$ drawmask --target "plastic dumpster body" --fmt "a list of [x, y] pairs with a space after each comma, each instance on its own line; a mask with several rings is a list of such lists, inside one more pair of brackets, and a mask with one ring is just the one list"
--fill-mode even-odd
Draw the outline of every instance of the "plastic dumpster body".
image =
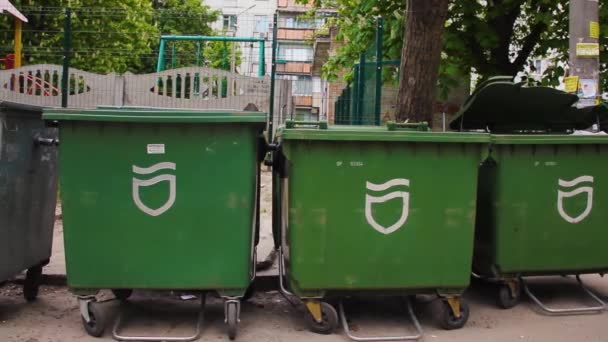
[[64, 235], [68, 285], [86, 303], [81, 305], [84, 326], [91, 335], [98, 336], [103, 333], [105, 321], [95, 316], [101, 313], [90, 296], [97, 289], [113, 289], [118, 298], [128, 298], [132, 289], [169, 290], [217, 290], [224, 299], [230, 336], [235, 337], [241, 298], [250, 284], [254, 273], [255, 234], [258, 222], [257, 212], [259, 168], [262, 153], [260, 135], [265, 126], [266, 114], [257, 112], [122, 109], [104, 109], [85, 111], [48, 111], [44, 118], [58, 123], [63, 141], [60, 150], [61, 184], [64, 215]]
[[[548, 313], [578, 313], [590, 311], [584, 308], [566, 309], [551, 309], [542, 304], [530, 291], [523, 280], [524, 276], [553, 275], [578, 275], [588, 273], [605, 273], [608, 269], [608, 251], [605, 247], [608, 240], [603, 228], [608, 220], [607, 201], [608, 181], [604, 176], [608, 171], [608, 136], [604, 134], [573, 134], [578, 129], [586, 128], [601, 120], [602, 115], [598, 108], [576, 109], [577, 97], [553, 89], [538, 87], [525, 88], [507, 81], [495, 80], [482, 85], [472, 96], [452, 126], [472, 129], [486, 127], [495, 132], [491, 135], [492, 148], [489, 156], [480, 169], [479, 190], [473, 270], [476, 275], [499, 282], [498, 304], [505, 309], [518, 304], [522, 288]], [[602, 311], [603, 304], [590, 310]]]
[[0, 282], [7, 280], [24, 270], [28, 270], [24, 284], [24, 296], [29, 302], [36, 298], [42, 274], [42, 267], [48, 263], [51, 253], [57, 191], [57, 153], [55, 145], [57, 141], [57, 129], [45, 127], [45, 123], [42, 119], [42, 108], [38, 107], [2, 102], [0, 106]]
[[402, 129], [397, 125], [386, 127], [312, 127], [288, 123], [287, 128], [280, 129], [277, 134], [280, 150], [274, 162], [281, 206], [282, 242], [281, 253], [286, 269], [281, 270], [291, 291], [305, 302], [309, 310], [307, 315], [311, 330], [322, 333], [329, 333], [336, 325], [335, 311], [329, 304], [319, 302], [325, 297], [342, 296], [354, 293], [381, 294], [410, 294], [430, 292], [439, 294], [443, 301], [446, 314], [442, 321], [444, 328], [458, 328], [465, 324], [468, 307], [458, 297], [469, 284], [473, 246], [474, 226], [478, 166], [489, 141], [488, 134], [439, 133]]

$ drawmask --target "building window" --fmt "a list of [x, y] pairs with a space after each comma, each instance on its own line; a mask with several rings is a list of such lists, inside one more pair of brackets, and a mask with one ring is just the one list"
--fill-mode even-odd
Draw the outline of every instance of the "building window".
[[290, 17], [280, 17], [278, 23], [280, 28], [301, 29], [310, 29], [321, 28], [325, 22], [325, 18], [318, 18], [314, 19], [306, 18], [302, 18], [295, 16]]
[[325, 18], [317, 18], [313, 19], [309, 18], [303, 18], [296, 16], [290, 17], [279, 17], [279, 28], [304, 29], [315, 29], [323, 27], [325, 24]]
[[260, 16], [256, 15], [255, 18], [255, 32], [260, 33], [268, 32], [269, 30], [269, 17], [267, 16]]
[[322, 91], [321, 79], [318, 77], [316, 77], [312, 79], [313, 85], [313, 93], [321, 93]]
[[312, 109], [310, 108], [296, 108], [295, 110], [295, 114], [296, 120], [301, 121], [318, 121], [318, 114], [314, 113], [312, 113]]
[[235, 30], [237, 25], [237, 16], [235, 15], [223, 15], [223, 29], [226, 30]]
[[542, 74], [543, 68], [543, 62], [541, 59], [537, 59], [535, 60], [534, 61], [534, 68], [533, 73], [536, 74]]
[[287, 80], [291, 80], [292, 86], [292, 96], [312, 96], [313, 90], [313, 84], [311, 76], [299, 75], [280, 75], [276, 78]]
[[280, 44], [278, 51], [278, 59], [283, 61], [304, 62], [308, 62], [312, 61], [313, 57], [313, 51], [312, 47], [306, 45], [288, 44]]

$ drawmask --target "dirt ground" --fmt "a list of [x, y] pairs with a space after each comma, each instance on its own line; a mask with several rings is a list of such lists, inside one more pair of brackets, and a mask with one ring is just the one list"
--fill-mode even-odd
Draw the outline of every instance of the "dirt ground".
[[[586, 341], [608, 342], [608, 313], [561, 317], [552, 317], [541, 314], [530, 300], [525, 298], [520, 305], [510, 310], [499, 309], [495, 304], [496, 291], [492, 285], [475, 282], [465, 295], [471, 310], [469, 322], [462, 330], [445, 331], [438, 328], [437, 317], [440, 313], [439, 302], [424, 296], [414, 299], [413, 306], [424, 331], [424, 341], [451, 341], [455, 342], [484, 341], [500, 342], [505, 341]], [[82, 327], [76, 298], [63, 286], [42, 286], [37, 302], [27, 304], [22, 296], [21, 286], [11, 281], [0, 288], [0, 342], [41, 342], [110, 341], [113, 324], [109, 324], [103, 337], [98, 339], [88, 336]], [[312, 341], [329, 342], [349, 340], [341, 329], [335, 334], [327, 336], [313, 334], [307, 330], [301, 304], [292, 299], [292, 303], [275, 291], [259, 292], [249, 301], [243, 303], [237, 341], [252, 342], [279, 342]], [[136, 292], [129, 302], [121, 303], [111, 300], [103, 304], [106, 315], [111, 322], [122, 312], [126, 326], [120, 331], [124, 334], [186, 336], [192, 333], [200, 305], [199, 299], [185, 300], [175, 293]], [[345, 305], [351, 327], [357, 335], [389, 334], [398, 335], [413, 333], [413, 325], [409, 322], [403, 301], [392, 298], [368, 298], [346, 298]], [[579, 304], [591, 304], [576, 286], [573, 279], [552, 277], [531, 279], [531, 288], [554, 307], [569, 307]], [[225, 331], [222, 300], [208, 295], [200, 341], [228, 341]], [[257, 259], [262, 261], [273, 246], [270, 232], [270, 174], [264, 171], [262, 202], [262, 235]], [[55, 229], [54, 253], [50, 265], [45, 268], [45, 274], [65, 275], [61, 220], [57, 221]], [[582, 277], [596, 293], [608, 294], [608, 279], [597, 276]], [[103, 292], [98, 296], [101, 300], [113, 298], [110, 293]], [[268, 276], [277, 270], [273, 269], [262, 274]]]

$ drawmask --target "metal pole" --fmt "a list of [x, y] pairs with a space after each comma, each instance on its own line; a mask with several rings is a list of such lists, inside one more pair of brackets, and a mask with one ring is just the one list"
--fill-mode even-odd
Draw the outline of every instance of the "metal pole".
[[61, 99], [61, 105], [64, 109], [68, 107], [69, 85], [69, 73], [71, 46], [71, 15], [72, 11], [70, 7], [65, 8], [64, 32], [63, 43], [64, 43], [63, 58], [63, 65], [61, 85], [62, 98]]
[[374, 120], [375, 125], [380, 125], [381, 102], [382, 100], [382, 83], [383, 85], [382, 76], [383, 42], [383, 21], [382, 17], [378, 17], [377, 21], [376, 44], [376, 85], [375, 97]]
[[18, 68], [22, 66], [22, 23], [19, 18], [15, 17], [14, 21], [15, 25], [14, 40], [14, 68]]
[[350, 125], [359, 125], [358, 115], [359, 111], [358, 107], [359, 105], [359, 96], [361, 96], [359, 93], [360, 85], [359, 87], [360, 77], [359, 77], [361, 66], [360, 68], [360, 64], [355, 64], [354, 69], [354, 74], [350, 97], [351, 97], [350, 120]]
[[364, 99], [365, 91], [364, 93], [365, 85], [365, 66], [366, 62], [365, 53], [360, 54], [359, 69], [357, 85], [357, 90], [356, 94], [357, 98], [357, 111], [356, 124], [361, 125], [363, 124], [363, 109]]
[[259, 54], [258, 73], [258, 77], [263, 77], [265, 74], [265, 43], [266, 42], [262, 41], [259, 44]]
[[165, 40], [161, 38], [159, 50], [159, 55], [157, 63], [157, 72], [162, 72], [165, 68], [165, 54], [166, 44], [166, 40]]
[[570, 0], [570, 22], [569, 26], [570, 34], [570, 77], [578, 77], [578, 94], [581, 99], [578, 104], [579, 107], [585, 107], [595, 105], [601, 96], [599, 82], [599, 36], [600, 32], [599, 27], [599, 4], [597, 0]]
[[224, 70], [228, 70], [229, 67], [228, 62], [228, 53], [227, 42], [225, 41], [223, 41], [222, 46], [222, 69]]
[[172, 43], [171, 48], [171, 68], [174, 69], [176, 68], [176, 44], [174, 43]]
[[278, 12], [273, 15], [273, 32], [272, 43], [271, 64], [270, 87], [270, 100], [268, 118], [268, 130], [267, 134], [269, 143], [273, 142], [274, 117], [275, 97], [275, 87], [276, 65], [277, 34]]
[[236, 47], [234, 41], [231, 45], [231, 64], [230, 71], [236, 73]]
[[[236, 72], [236, 47], [234, 42], [232, 42], [231, 45], [231, 57], [230, 68], [230, 72]], [[233, 37], [235, 34], [236, 36], [236, 32], [232, 32]]]
[[165, 41], [178, 41], [182, 40], [187, 41], [215, 41], [238, 42], [260, 42], [264, 41], [264, 38], [257, 38], [249, 37], [245, 38], [241, 37], [216, 36], [180, 36], [164, 35], [160, 38]]
[[199, 66], [201, 65], [201, 43], [202, 42], [198, 41], [196, 43], [197, 48], [196, 55], [196, 65]]

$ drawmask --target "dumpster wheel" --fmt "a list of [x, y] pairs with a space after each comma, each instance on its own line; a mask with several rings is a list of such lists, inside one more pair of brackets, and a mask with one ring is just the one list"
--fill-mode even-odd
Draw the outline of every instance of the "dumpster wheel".
[[94, 337], [98, 337], [102, 336], [106, 327], [106, 318], [104, 313], [101, 307], [100, 303], [93, 301], [89, 301], [87, 304], [89, 318], [88, 322], [85, 317], [81, 317], [84, 328], [86, 332], [90, 335]]
[[[468, 320], [469, 316], [469, 308], [467, 304], [459, 298], [451, 298], [449, 299], [445, 299], [441, 301], [442, 307], [440, 318], [440, 324], [443, 329], [448, 330], [460, 329], [465, 325]], [[459, 312], [457, 314], [455, 311], [455, 307], [457, 307]]]
[[42, 279], [42, 266], [36, 266], [28, 269], [26, 275], [23, 285], [23, 293], [24, 297], [28, 302], [32, 302], [36, 300], [38, 295], [39, 289]]
[[133, 291], [132, 289], [112, 289], [111, 291], [117, 300], [124, 301], [128, 299], [132, 295]]
[[321, 321], [319, 322], [314, 318], [309, 309], [306, 310], [305, 316], [306, 320], [309, 330], [315, 333], [322, 334], [332, 334], [336, 330], [338, 323], [338, 316], [337, 312], [334, 307], [330, 304], [325, 302], [320, 302], [321, 310]]
[[230, 340], [235, 340], [237, 333], [237, 329], [239, 321], [240, 302], [237, 298], [236, 300], [226, 300], [225, 305], [225, 318], [227, 325], [228, 335]]
[[521, 288], [519, 282], [500, 284], [498, 288], [498, 295], [497, 300], [499, 307], [505, 309], [509, 309], [514, 307], [520, 302], [521, 296]]

